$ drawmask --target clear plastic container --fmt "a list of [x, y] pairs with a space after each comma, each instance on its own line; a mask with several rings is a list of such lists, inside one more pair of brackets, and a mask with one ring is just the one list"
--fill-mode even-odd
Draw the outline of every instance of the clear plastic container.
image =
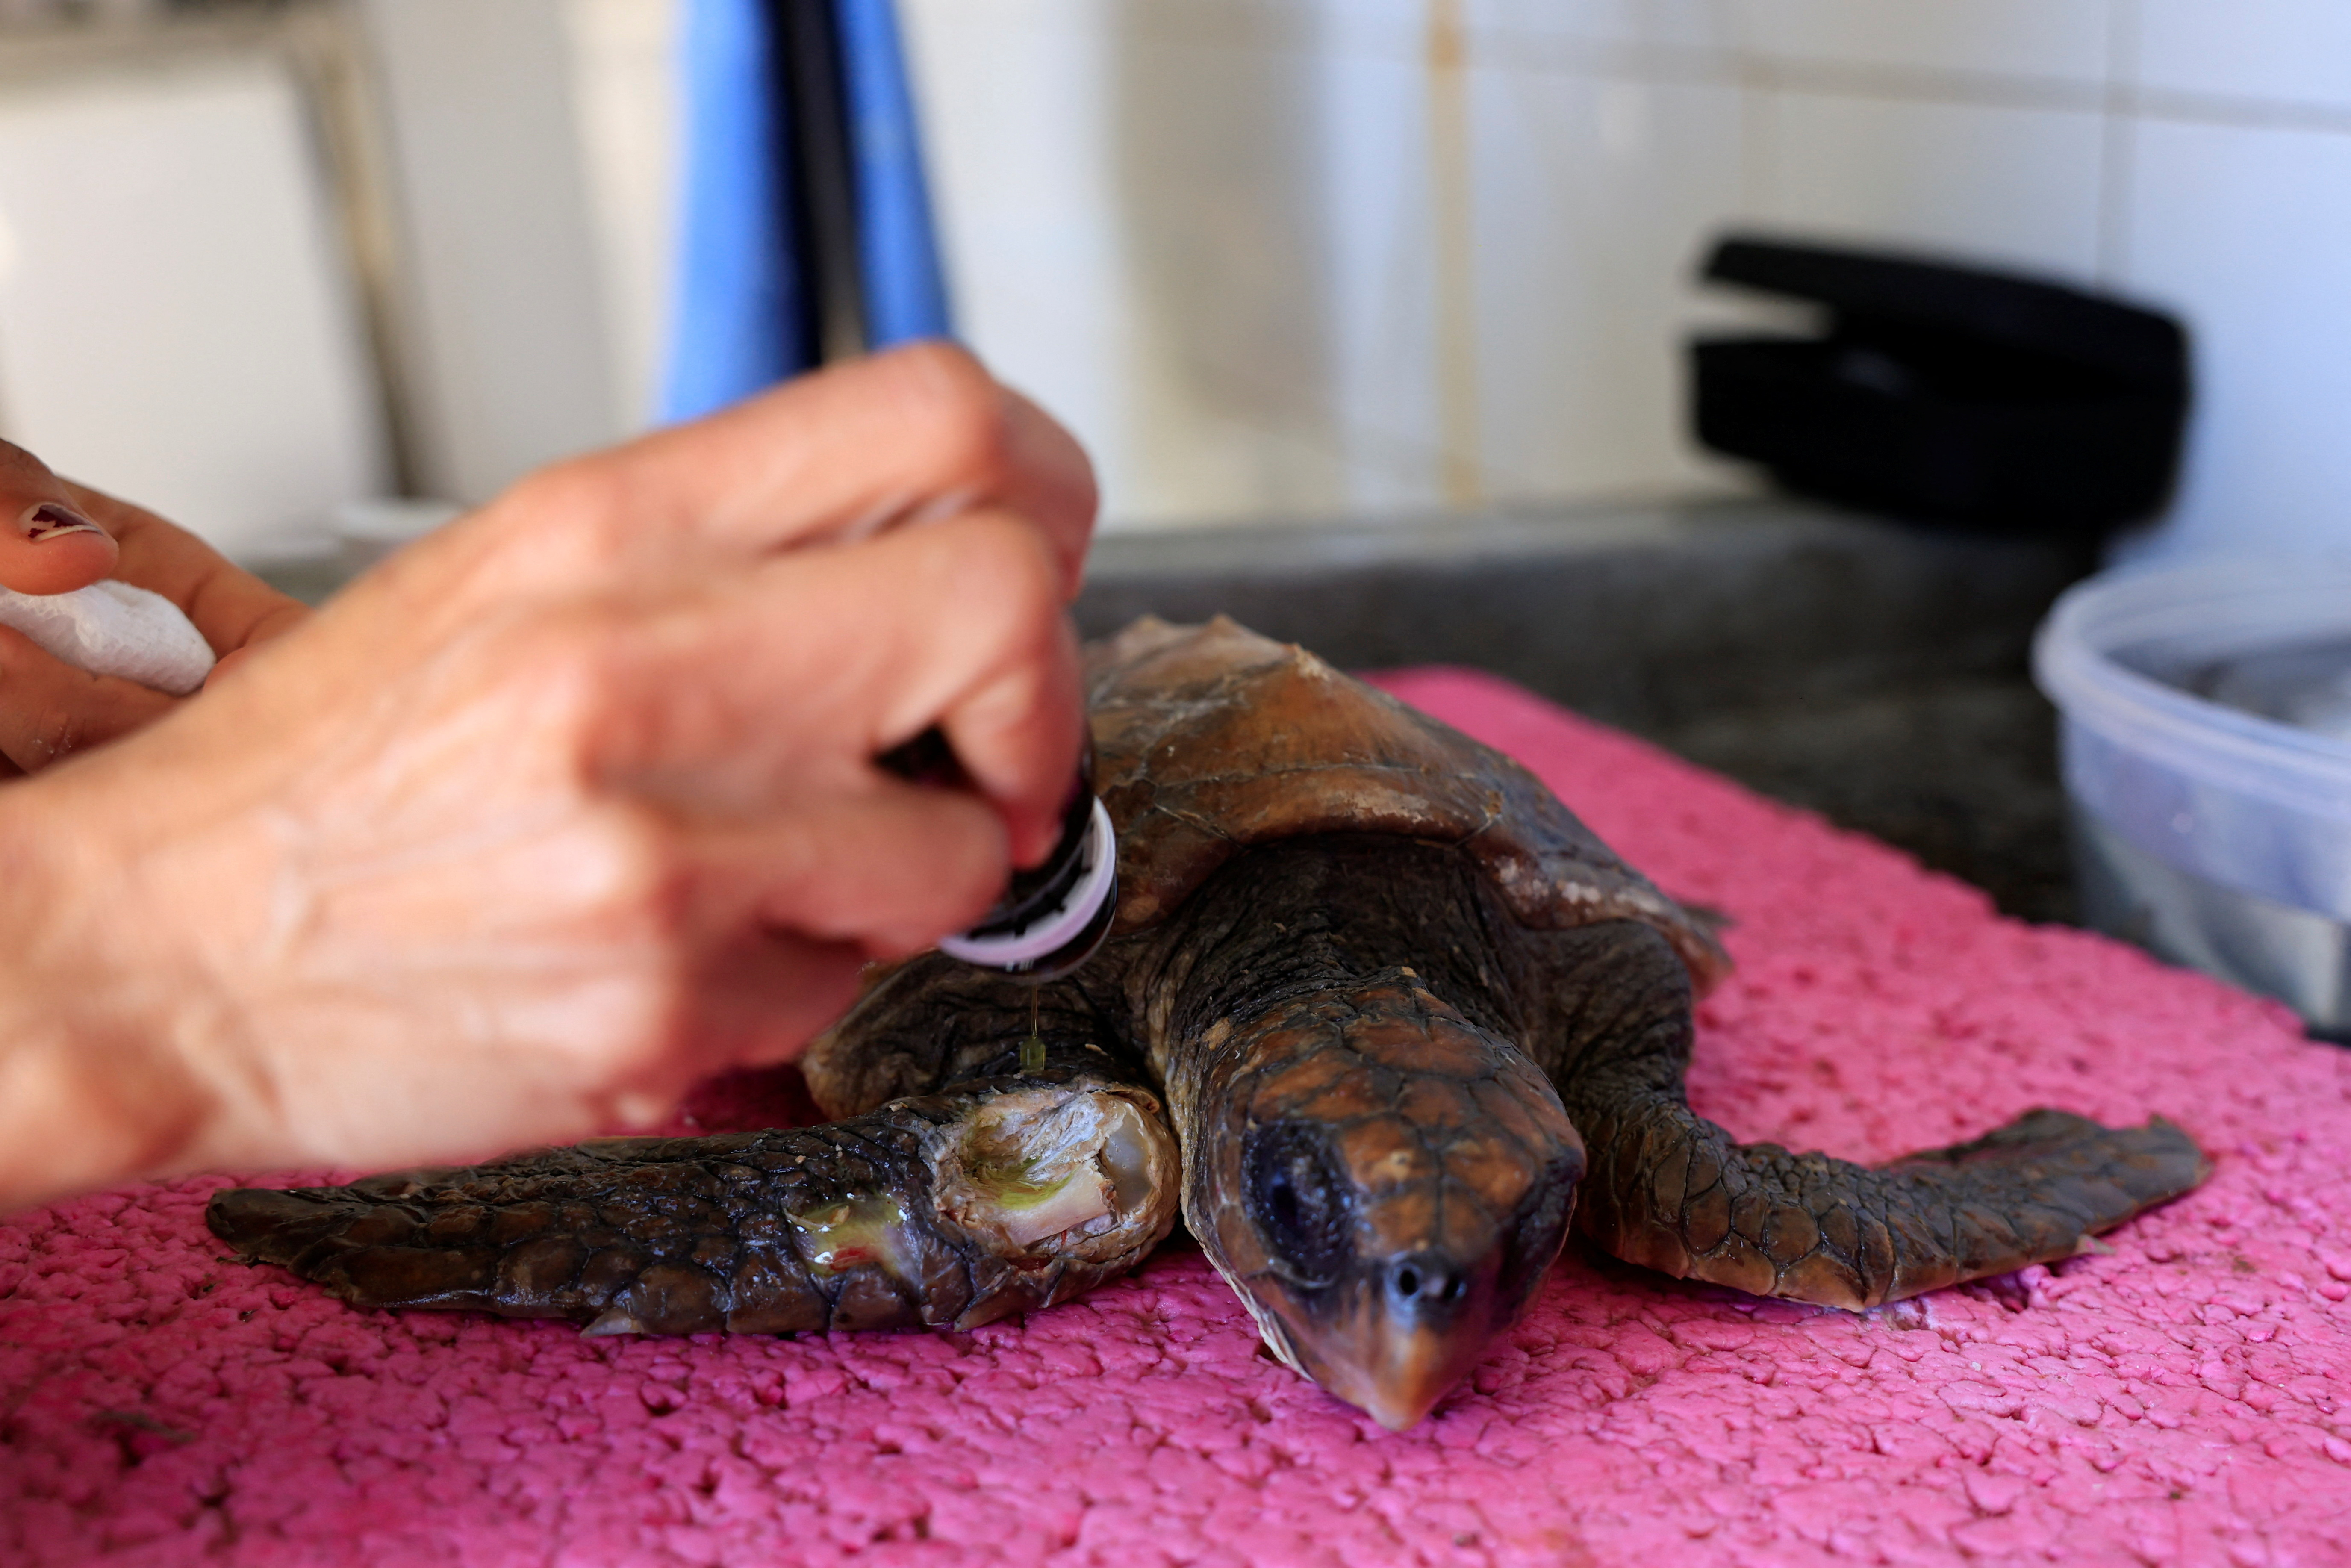
[[2035, 678], [2062, 712], [2061, 748], [2085, 917], [2092, 925], [2292, 1005], [2322, 1033], [2351, 1030], [2351, 569], [2319, 561], [2231, 561], [2108, 574], [2077, 586], [2062, 598], [2035, 639]]

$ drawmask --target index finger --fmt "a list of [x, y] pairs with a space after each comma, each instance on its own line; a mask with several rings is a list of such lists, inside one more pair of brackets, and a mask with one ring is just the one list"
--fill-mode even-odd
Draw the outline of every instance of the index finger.
[[567, 465], [594, 517], [570, 513], [567, 526], [601, 528], [613, 552], [647, 551], [672, 566], [681, 537], [730, 555], [756, 556], [820, 539], [854, 539], [891, 527], [980, 508], [1014, 514], [1039, 528], [1055, 556], [1065, 600], [1075, 596], [1099, 499], [1092, 465], [1074, 438], [1028, 399], [996, 382], [970, 353], [943, 341], [907, 346], [798, 379], [726, 411]]
[[971, 781], [1004, 820], [1017, 863], [1034, 864], [1052, 849], [1076, 765], [1084, 716], [1074, 637], [1058, 607], [1053, 570], [1032, 529], [999, 513], [970, 513], [918, 533], [899, 533], [850, 549], [785, 554], [747, 571], [651, 600], [596, 638], [600, 665], [612, 679], [614, 721], [598, 731], [596, 766], [674, 808], [703, 816], [754, 816], [804, 795], [815, 779], [852, 792], [899, 787], [873, 766], [873, 758], [936, 724]]

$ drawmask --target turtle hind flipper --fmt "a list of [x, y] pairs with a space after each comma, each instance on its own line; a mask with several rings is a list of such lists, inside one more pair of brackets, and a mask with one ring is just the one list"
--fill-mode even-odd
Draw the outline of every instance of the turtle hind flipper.
[[2180, 1127], [2158, 1118], [2141, 1127], [2115, 1129], [2067, 1113], [2037, 1110], [1975, 1141], [1916, 1155], [1874, 1168], [1765, 1144], [1740, 1145], [1671, 1093], [1651, 1092], [1598, 1111], [1583, 1228], [1602, 1247], [1631, 1262], [1756, 1293], [1856, 1310], [2074, 1254], [2084, 1239], [2196, 1186], [2210, 1166]]

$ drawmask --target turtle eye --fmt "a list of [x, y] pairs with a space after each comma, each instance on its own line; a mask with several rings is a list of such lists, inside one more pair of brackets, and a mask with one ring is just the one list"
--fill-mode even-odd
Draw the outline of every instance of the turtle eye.
[[1294, 1123], [1276, 1123], [1253, 1127], [1246, 1135], [1243, 1156], [1249, 1214], [1277, 1260], [1299, 1283], [1320, 1286], [1335, 1281], [1353, 1257], [1353, 1192], [1339, 1171], [1321, 1129]]

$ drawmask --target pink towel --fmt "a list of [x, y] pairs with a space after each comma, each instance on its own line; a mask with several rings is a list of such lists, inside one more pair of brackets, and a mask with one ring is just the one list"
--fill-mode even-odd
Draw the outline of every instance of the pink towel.
[[[1268, 1360], [1238, 1304], [1195, 1252], [1173, 1252], [1082, 1301], [975, 1333], [731, 1340], [583, 1340], [569, 1325], [351, 1312], [276, 1271], [225, 1262], [199, 1222], [209, 1177], [77, 1200], [0, 1226], [0, 1561], [11, 1563], [821, 1564], [1606, 1564], [2032, 1562], [2254, 1565], [2351, 1562], [2351, 1055], [2304, 1041], [2284, 1012], [2094, 936], [2001, 920], [1977, 893], [1480, 675], [1430, 670], [1389, 678], [1398, 694], [1521, 758], [1668, 892], [1731, 912], [1739, 974], [1702, 1009], [1693, 1100], [1737, 1133], [1871, 1160], [1966, 1136], [2043, 1103], [2123, 1122], [2159, 1111], [2187, 1124], [2218, 1163], [2207, 1188], [2109, 1237], [2113, 1250], [1859, 1316], [1756, 1301], [1570, 1254], [1510, 1340], [1420, 1428], [1391, 1436]], [[789, 1082], [742, 1080], [705, 1091], [704, 1124], [760, 1124], [796, 1105]]]

